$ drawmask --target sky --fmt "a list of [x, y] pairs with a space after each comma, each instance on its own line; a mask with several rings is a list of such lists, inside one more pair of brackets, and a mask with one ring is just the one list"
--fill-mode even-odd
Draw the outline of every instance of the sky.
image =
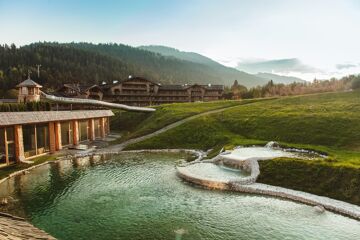
[[200, 53], [228, 66], [240, 67], [246, 64], [254, 64], [294, 58], [297, 66], [271, 69], [273, 73], [302, 77], [308, 80], [342, 76], [353, 73], [360, 73], [360, 0], [216, 0], [104, 0], [100, 1], [86, 0], [0, 0], [0, 43], [23, 45], [33, 42], [42, 41], [107, 43], [112, 42], [128, 44], [132, 46], [149, 45], [164, 45], [187, 51]]

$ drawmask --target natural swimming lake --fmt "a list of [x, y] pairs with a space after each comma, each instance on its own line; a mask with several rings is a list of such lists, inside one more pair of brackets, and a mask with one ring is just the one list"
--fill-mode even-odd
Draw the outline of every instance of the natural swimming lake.
[[62, 161], [37, 168], [24, 175], [17, 176], [0, 185], [1, 196], [12, 196], [9, 206], [11, 213], [28, 217], [31, 223], [60, 239], [176, 239], [208, 239], [352, 239], [360, 239], [360, 222], [331, 212], [318, 213], [310, 206], [289, 201], [270, 197], [237, 193], [207, 190], [185, 183], [176, 176], [175, 162], [182, 158], [181, 154], [147, 153], [122, 153], [109, 158], [88, 158]]

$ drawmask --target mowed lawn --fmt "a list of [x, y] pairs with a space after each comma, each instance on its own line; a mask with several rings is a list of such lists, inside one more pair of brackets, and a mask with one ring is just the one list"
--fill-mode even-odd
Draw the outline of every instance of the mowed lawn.
[[258, 101], [263, 101], [266, 99], [256, 99], [254, 100], [237, 101], [233, 100], [210, 102], [181, 103], [170, 104], [166, 104], [158, 106], [153, 106], [156, 110], [155, 112], [147, 113], [136, 112], [114, 111], [115, 116], [111, 118], [111, 130], [123, 133], [125, 135], [119, 140], [122, 141], [151, 133], [179, 120], [198, 114], [211, 111], [250, 103]]

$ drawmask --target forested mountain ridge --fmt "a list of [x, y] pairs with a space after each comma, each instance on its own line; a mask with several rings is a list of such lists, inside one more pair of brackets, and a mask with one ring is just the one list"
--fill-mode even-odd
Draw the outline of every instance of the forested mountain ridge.
[[[9, 45], [0, 46], [0, 87], [4, 90], [13, 88], [27, 76], [28, 70], [32, 71], [31, 78], [48, 88], [55, 88], [66, 82], [76, 82], [84, 84], [98, 84], [103, 81], [108, 82], [125, 78], [129, 75], [136, 75], [145, 77], [157, 82], [168, 84], [177, 83], [194, 83], [207, 84], [209, 83], [230, 85], [237, 79], [239, 83], [249, 87], [267, 83], [262, 79], [249, 74], [239, 74], [240, 72], [234, 69], [225, 73], [212, 66], [161, 55], [157, 53], [120, 44], [101, 44], [79, 43], [45, 43], [35, 43], [18, 48], [14, 45], [8, 46]], [[40, 78], [37, 77], [36, 70], [36, 64], [41, 64], [40, 73]]]
[[[181, 51], [177, 49], [169, 47], [158, 45], [151, 45], [147, 46], [142, 46], [138, 47], [138, 48], [158, 53], [162, 55], [176, 58], [188, 61], [204, 64], [216, 68], [220, 72], [221, 72], [225, 75], [229, 73], [233, 73], [237, 72], [238, 75], [243, 75], [239, 79], [253, 79], [253, 82], [258, 82], [259, 79], [254, 80], [253, 75], [264, 80], [261, 81], [265, 81], [265, 84], [271, 80], [275, 83], [290, 84], [294, 82], [307, 82], [304, 80], [299, 78], [288, 76], [284, 76], [271, 73], [264, 72], [260, 72], [256, 74], [250, 74], [246, 72], [233, 68], [227, 67], [207, 57], [197, 53], [193, 52], [189, 52]], [[263, 83], [258, 85], [264, 85]]]
[[[135, 72], [135, 67], [121, 61], [105, 55], [74, 48], [70, 46], [60, 44], [44, 43], [37, 43], [18, 48], [13, 45], [0, 47], [0, 85], [1, 89], [6, 90], [13, 88], [27, 77], [28, 70], [32, 71], [31, 78], [42, 85], [47, 88], [55, 88], [59, 86], [63, 83], [71, 82], [85, 84], [97, 84], [103, 80], [108, 79], [122, 79], [127, 77], [129, 72]], [[37, 64], [41, 64], [40, 71], [40, 79], [37, 75]]]
[[236, 79], [241, 84], [247, 87], [253, 87], [258, 85], [262, 85], [267, 84], [268, 80], [233, 68], [225, 66], [207, 57], [197, 53], [181, 51], [177, 49], [169, 47], [158, 45], [151, 45], [147, 46], [142, 46], [138, 47], [138, 48], [160, 54], [165, 56], [201, 64], [205, 65], [209, 67], [218, 73], [220, 78], [227, 79], [234, 79], [229, 84], [227, 80], [225, 83], [227, 85], [232, 84]]
[[207, 57], [197, 53], [193, 52], [189, 52], [181, 51], [177, 49], [169, 47], [158, 45], [150, 45], [146, 46], [140, 46], [137, 48], [153, 52], [158, 53], [164, 56], [172, 57], [183, 60], [199, 63], [207, 65], [217, 66], [221, 65], [221, 64]]

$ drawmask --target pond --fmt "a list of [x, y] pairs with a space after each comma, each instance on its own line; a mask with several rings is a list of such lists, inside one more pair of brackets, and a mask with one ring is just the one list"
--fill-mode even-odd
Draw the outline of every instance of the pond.
[[46, 231], [58, 239], [217, 239], [360, 239], [360, 222], [331, 212], [318, 213], [310, 206], [270, 197], [237, 193], [206, 190], [183, 182], [176, 175], [175, 162], [184, 156], [177, 154], [144, 153], [138, 154], [123, 153], [115, 156], [88, 159], [66, 160], [40, 167], [31, 171], [27, 174], [18, 176], [0, 185], [1, 197], [9, 197], [8, 211], [15, 214], [25, 216], [36, 226]]

